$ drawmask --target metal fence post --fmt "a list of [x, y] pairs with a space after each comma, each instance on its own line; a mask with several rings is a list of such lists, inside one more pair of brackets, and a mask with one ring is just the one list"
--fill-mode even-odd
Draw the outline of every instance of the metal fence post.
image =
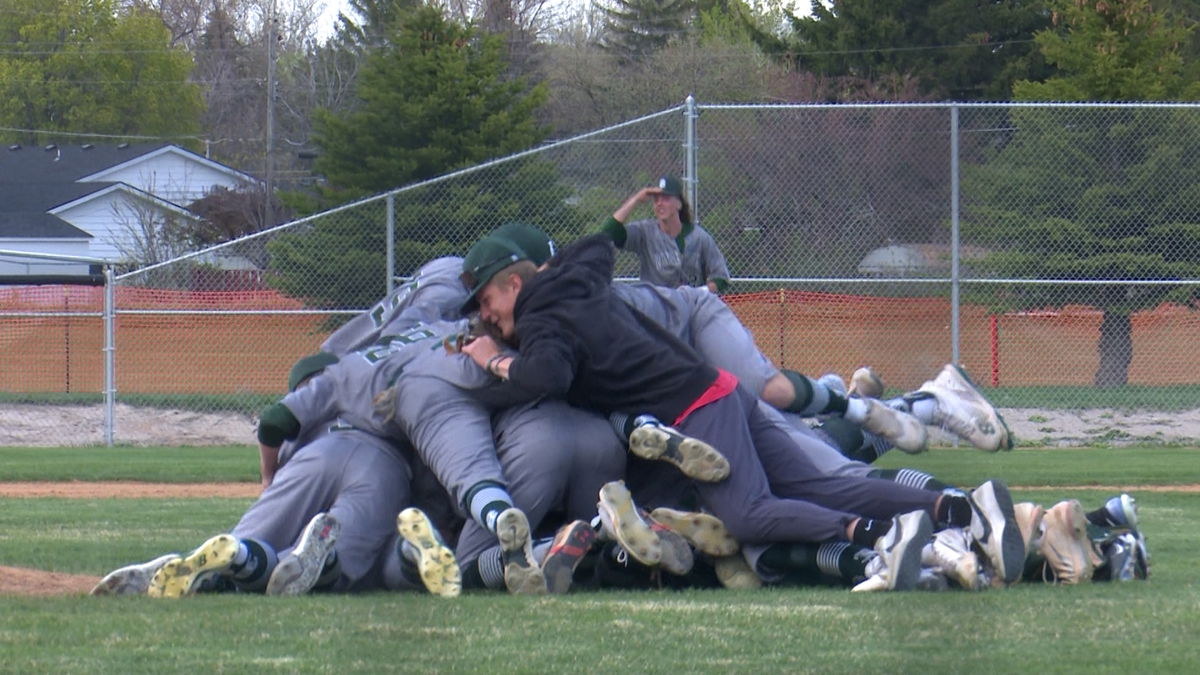
[[105, 264], [104, 269], [105, 286], [104, 305], [104, 383], [105, 419], [104, 428], [105, 442], [107, 447], [112, 447], [114, 443], [115, 418], [115, 281], [112, 265]]
[[693, 95], [687, 95], [684, 108], [685, 126], [685, 163], [684, 182], [686, 186], [688, 199], [694, 219], [699, 221], [699, 211], [697, 201], [697, 188], [698, 178], [697, 173], [696, 120], [698, 116], [697, 107]]
[[386, 225], [387, 229], [386, 236], [386, 292], [385, 297], [390, 297], [394, 289], [395, 265], [395, 193], [389, 193], [386, 198]]
[[960, 193], [959, 174], [959, 108], [957, 104], [952, 104], [950, 110], [950, 191], [951, 231], [951, 324], [952, 363], [960, 364], [960, 231], [959, 208]]

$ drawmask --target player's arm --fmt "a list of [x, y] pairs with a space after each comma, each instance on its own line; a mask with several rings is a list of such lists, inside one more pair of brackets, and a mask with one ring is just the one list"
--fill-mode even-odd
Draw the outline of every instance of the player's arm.
[[627, 231], [624, 224], [628, 221], [633, 212], [640, 204], [648, 202], [654, 194], [662, 191], [658, 188], [654, 187], [648, 187], [640, 190], [627, 198], [601, 227], [601, 232], [609, 235], [617, 247], [625, 247], [627, 236]]
[[260, 453], [260, 472], [263, 488], [267, 487], [271, 482], [278, 467], [280, 447], [285, 440], [295, 439], [300, 433], [301, 423], [281, 401], [268, 407], [260, 417], [257, 434]]
[[729, 288], [730, 273], [725, 259], [711, 235], [707, 238], [706, 244], [703, 248], [702, 257], [706, 284], [711, 292], [718, 293], [725, 293]]

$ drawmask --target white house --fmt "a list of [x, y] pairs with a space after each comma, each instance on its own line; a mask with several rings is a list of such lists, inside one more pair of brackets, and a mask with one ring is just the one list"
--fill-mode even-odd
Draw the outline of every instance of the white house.
[[[123, 144], [109, 146], [52, 144], [41, 148], [15, 145], [0, 150], [0, 249], [40, 252], [127, 262], [143, 261], [163, 221], [196, 218], [186, 207], [218, 186], [233, 190], [257, 186], [261, 183], [252, 176], [172, 144]], [[86, 274], [88, 266], [0, 256], [0, 276], [59, 274]]]

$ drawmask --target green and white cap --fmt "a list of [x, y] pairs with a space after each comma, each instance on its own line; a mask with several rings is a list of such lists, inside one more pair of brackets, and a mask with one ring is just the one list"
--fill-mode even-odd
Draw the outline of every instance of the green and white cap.
[[462, 307], [462, 314], [468, 314], [478, 309], [478, 293], [499, 271], [518, 261], [527, 260], [539, 266], [555, 255], [554, 243], [545, 232], [533, 226], [519, 223], [508, 223], [497, 228], [474, 244], [464, 258], [463, 271], [460, 277], [469, 294], [468, 298]]

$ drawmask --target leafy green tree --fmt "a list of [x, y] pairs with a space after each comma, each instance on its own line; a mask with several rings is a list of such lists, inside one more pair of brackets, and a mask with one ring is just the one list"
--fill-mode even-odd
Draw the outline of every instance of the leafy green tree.
[[529, 87], [523, 80], [506, 80], [502, 39], [448, 21], [436, 7], [424, 6], [401, 15], [387, 43], [370, 55], [355, 85], [359, 106], [343, 115], [318, 110], [314, 139], [321, 152], [314, 168], [349, 197], [376, 192], [530, 147], [546, 136], [536, 122], [533, 114], [546, 97], [544, 86]]
[[959, 100], [999, 100], [1007, 98], [1014, 79], [1039, 76], [1044, 71], [1031, 39], [1035, 31], [1049, 26], [1044, 0], [1005, 0], [989, 2], [970, 0], [840, 0], [830, 3], [812, 2], [812, 16], [790, 16], [792, 35], [778, 40], [760, 33], [759, 40], [765, 50], [793, 62], [796, 68], [825, 76], [852, 76], [871, 80], [908, 74], [920, 80], [922, 93]]
[[696, 11], [696, 2], [692, 0], [609, 0], [603, 4], [598, 4], [604, 19], [605, 32], [601, 44], [623, 61], [639, 62], [686, 34]]
[[[199, 87], [187, 81], [194, 65], [186, 51], [171, 46], [169, 32], [153, 13], [118, 8], [114, 0], [0, 0], [0, 44], [5, 45], [0, 57], [0, 126], [18, 129], [120, 135], [184, 136], [196, 132], [203, 105]], [[0, 132], [0, 136], [10, 141], [40, 142], [37, 134], [26, 132]]]
[[[503, 36], [485, 35], [450, 20], [432, 5], [401, 11], [377, 46], [365, 45], [368, 57], [356, 81], [357, 106], [342, 115], [322, 111], [315, 120], [315, 140], [321, 151], [315, 165], [331, 186], [320, 195], [326, 203], [364, 196], [439, 176], [536, 145], [546, 135], [533, 116], [545, 97], [545, 88], [507, 77]], [[528, 157], [406, 191], [395, 196], [397, 257], [395, 273], [406, 274], [433, 256], [464, 252], [467, 244], [491, 228], [510, 220], [523, 220], [552, 230], [577, 226], [577, 219], [565, 204], [570, 191], [560, 185], [552, 165]], [[384, 293], [386, 230], [382, 199], [318, 219], [309, 231], [280, 237], [270, 246], [277, 284], [286, 291], [326, 307], [364, 307], [374, 302]]]
[[[1061, 109], [1019, 109], [1012, 112], [1012, 137], [988, 164], [966, 173], [963, 192], [977, 196], [980, 205], [967, 211], [964, 232], [992, 250], [980, 267], [999, 276], [1084, 280], [1167, 280], [1200, 277], [1200, 172], [1194, 159], [1200, 151], [1200, 119], [1189, 109], [1091, 108], [1064, 113]], [[1038, 33], [1037, 40], [1048, 61], [1058, 67], [1058, 75], [1042, 82], [1019, 81], [1013, 89], [1021, 100], [1195, 100], [1200, 93], [1193, 68], [1179, 53], [1190, 31], [1181, 21], [1141, 0], [1053, 1], [1058, 28]], [[1120, 283], [1085, 285], [1028, 285], [997, 300], [1003, 307], [1038, 308], [1082, 303], [1102, 309], [1099, 366], [1094, 379], [1097, 386], [1125, 385], [1133, 350], [1130, 314], [1167, 300], [1187, 298], [1188, 289], [1169, 285], [1131, 285]]]

